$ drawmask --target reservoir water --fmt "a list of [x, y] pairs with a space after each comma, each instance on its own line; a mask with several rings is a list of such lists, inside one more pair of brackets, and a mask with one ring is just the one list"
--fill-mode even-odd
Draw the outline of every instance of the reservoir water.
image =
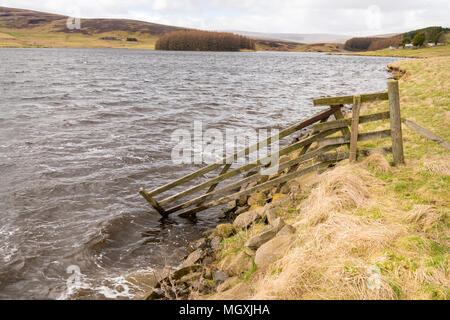
[[[194, 121], [199, 120], [208, 128], [223, 130], [227, 128], [282, 128], [320, 111], [312, 106], [312, 97], [375, 92], [386, 89], [387, 65], [394, 58], [335, 56], [318, 53], [249, 52], [245, 53], [195, 52], [175, 52], [109, 49], [4, 49], [0, 51], [0, 299], [24, 298], [35, 299], [77, 299], [132, 298], [139, 290], [129, 278], [131, 274], [143, 274], [163, 267], [177, 265], [186, 253], [188, 242], [199, 237], [202, 231], [215, 226], [219, 222], [217, 209], [200, 213], [195, 221], [174, 217], [162, 220], [137, 193], [141, 185], [151, 190], [200, 166], [176, 165], [171, 160], [171, 133], [178, 128], [191, 129]], [[82, 274], [76, 290], [67, 289], [68, 266], [77, 266]]]

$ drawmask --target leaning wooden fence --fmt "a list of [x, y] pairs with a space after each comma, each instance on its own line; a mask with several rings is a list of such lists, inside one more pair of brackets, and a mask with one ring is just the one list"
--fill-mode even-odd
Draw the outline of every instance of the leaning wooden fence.
[[[385, 151], [392, 152], [395, 166], [404, 162], [398, 84], [397, 80], [388, 80], [388, 91], [379, 93], [348, 96], [319, 98], [313, 100], [315, 106], [328, 106], [329, 108], [320, 112], [312, 117], [295, 124], [279, 132], [278, 139], [283, 139], [307, 127], [313, 126], [310, 134], [305, 137], [282, 148], [278, 152], [279, 157], [293, 153], [299, 152], [295, 158], [279, 164], [277, 175], [273, 175], [268, 179], [263, 179], [261, 171], [268, 163], [271, 155], [232, 169], [232, 162], [248, 155], [272, 143], [276, 136], [270, 137], [217, 162], [206, 166], [181, 178], [150, 191], [141, 188], [139, 192], [157, 212], [164, 216], [177, 212], [179, 216], [190, 217], [203, 210], [261, 191], [280, 185], [290, 180], [322, 168], [345, 158], [355, 161], [358, 154], [367, 154], [371, 150], [358, 150], [357, 142], [391, 137], [392, 143], [392, 148], [385, 148]], [[362, 103], [375, 101], [378, 100], [389, 100], [390, 111], [360, 116], [360, 108]], [[203, 177], [207, 173], [220, 170], [218, 176], [186, 188], [182, 191], [164, 198], [160, 195], [176, 187]], [[390, 119], [390, 129], [379, 131], [363, 133], [359, 132], [359, 124]], [[258, 172], [236, 181], [230, 181], [217, 190], [218, 184], [251, 170]], [[352, 118], [345, 118], [341, 109], [346, 104], [353, 104]], [[342, 146], [348, 146], [349, 152], [340, 151], [330, 152]], [[205, 189], [205, 193], [201, 195], [195, 195]], [[333, 115], [335, 120], [327, 121]], [[248, 188], [241, 188], [249, 185], [253, 186]], [[340, 132], [341, 136], [334, 136]]]

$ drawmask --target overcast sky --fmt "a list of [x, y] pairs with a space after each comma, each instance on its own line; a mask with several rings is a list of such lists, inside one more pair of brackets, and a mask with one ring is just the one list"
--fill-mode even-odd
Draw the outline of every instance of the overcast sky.
[[271, 33], [326, 33], [350, 35], [372, 35], [406, 31], [432, 25], [449, 26], [450, 16], [450, 0], [284, 0], [144, 0], [0, 0], [0, 6], [20, 8], [91, 18], [126, 18], [179, 26], [211, 30], [240, 30]]

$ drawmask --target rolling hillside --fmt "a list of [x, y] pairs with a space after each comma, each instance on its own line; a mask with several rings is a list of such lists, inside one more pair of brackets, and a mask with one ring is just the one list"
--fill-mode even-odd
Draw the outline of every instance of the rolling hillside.
[[[81, 19], [81, 29], [70, 30], [66, 27], [68, 16], [13, 8], [0, 7], [0, 47], [65, 47], [88, 48], [119, 48], [154, 49], [156, 41], [161, 35], [172, 31], [187, 30], [187, 28], [177, 27], [127, 19]], [[342, 51], [341, 37], [330, 35], [271, 34], [269, 38], [267, 34], [251, 33], [250, 37], [256, 39], [256, 49], [262, 51], [302, 51], [337, 52]], [[334, 39], [336, 43], [325, 43], [325, 39]], [[139, 41], [126, 41], [128, 37]], [[246, 32], [234, 32], [241, 35]], [[318, 43], [312, 44], [314, 38]]]
[[[0, 7], [0, 46], [25, 47], [111, 47], [138, 48], [153, 49], [157, 38], [161, 35], [168, 32], [180, 30], [185, 30], [185, 28], [164, 25], [140, 21], [123, 19], [81, 19], [81, 29], [70, 30], [66, 27], [67, 16], [13, 8]], [[139, 40], [135, 42], [131, 41], [126, 41], [127, 38], [135, 38]]]

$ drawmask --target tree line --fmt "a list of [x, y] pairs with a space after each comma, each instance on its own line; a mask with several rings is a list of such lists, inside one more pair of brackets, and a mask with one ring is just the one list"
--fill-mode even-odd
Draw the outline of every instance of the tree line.
[[364, 51], [368, 50], [369, 51], [382, 49], [387, 48], [390, 46], [398, 46], [402, 42], [403, 36], [399, 34], [398, 36], [388, 37], [390, 38], [370, 37], [358, 37], [347, 40], [344, 46], [344, 49], [350, 51]]
[[192, 51], [237, 51], [244, 49], [255, 50], [255, 41], [247, 37], [230, 33], [222, 32], [203, 31], [195, 30], [184, 30], [182, 31], [175, 31], [162, 35], [157, 41], [155, 45], [155, 50], [169, 50]]
[[343, 48], [350, 51], [369, 51], [387, 48], [390, 46], [404, 46], [408, 43], [411, 43], [415, 46], [422, 46], [426, 42], [431, 42], [437, 44], [450, 29], [441, 27], [429, 27], [427, 28], [419, 29], [387, 38], [375, 37], [358, 37], [347, 40]]

